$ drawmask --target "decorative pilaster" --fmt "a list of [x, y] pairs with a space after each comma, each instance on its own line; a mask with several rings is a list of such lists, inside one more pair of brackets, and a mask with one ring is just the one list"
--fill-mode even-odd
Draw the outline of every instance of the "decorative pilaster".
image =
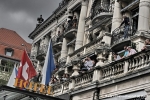
[[82, 5], [80, 15], [78, 27], [77, 36], [76, 41], [75, 50], [79, 49], [81, 46], [82, 48], [84, 35], [85, 27], [85, 19], [87, 14], [88, 4], [88, 0], [82, 0]]
[[50, 38], [47, 34], [45, 37], [44, 44], [47, 45], [49, 44], [49, 40]]
[[150, 13], [150, 1], [148, 0], [140, 0], [139, 11], [139, 16], [138, 27], [138, 31], [141, 32], [147, 31], [145, 32], [149, 31], [150, 23], [149, 25]]
[[115, 0], [114, 10], [112, 22], [112, 25], [111, 34], [112, 32], [113, 31], [120, 26], [120, 25], [122, 21], [122, 16], [120, 12], [121, 10], [121, 6], [119, 2], [116, 1], [118, 0]]
[[66, 57], [67, 55], [67, 42], [66, 38], [63, 38], [63, 42], [62, 46], [61, 55], [60, 59]]

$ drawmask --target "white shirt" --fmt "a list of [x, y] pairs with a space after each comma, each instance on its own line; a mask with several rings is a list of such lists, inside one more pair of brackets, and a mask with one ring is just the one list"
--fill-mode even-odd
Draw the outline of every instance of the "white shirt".
[[138, 53], [134, 50], [136, 49], [132, 49], [129, 51], [129, 55], [134, 55], [132, 54]]
[[85, 61], [84, 66], [87, 67], [87, 68], [89, 71], [92, 66], [93, 68], [93, 61], [91, 60], [87, 61]]

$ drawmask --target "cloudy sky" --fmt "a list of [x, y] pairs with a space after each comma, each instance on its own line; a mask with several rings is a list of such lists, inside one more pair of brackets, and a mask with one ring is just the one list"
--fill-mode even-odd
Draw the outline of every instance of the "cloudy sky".
[[19, 35], [27, 41], [27, 42], [32, 43], [32, 39], [31, 41], [28, 37], [28, 35], [35, 29], [37, 21], [37, 17], [38, 17], [42, 14], [44, 19], [47, 19], [58, 6], [60, 1], [62, 0], [0, 0], [0, 28], [5, 28], [16, 31]]

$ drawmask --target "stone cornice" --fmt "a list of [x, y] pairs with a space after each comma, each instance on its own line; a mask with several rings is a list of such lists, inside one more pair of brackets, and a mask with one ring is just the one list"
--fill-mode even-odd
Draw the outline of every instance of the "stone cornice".
[[30, 33], [28, 37], [32, 39], [35, 37], [33, 36], [35, 36], [45, 29], [46, 28], [53, 22], [63, 15], [64, 15], [67, 10], [67, 3], [63, 8], [58, 11], [56, 11], [48, 18], [43, 22], [40, 26], [36, 27], [34, 31]]

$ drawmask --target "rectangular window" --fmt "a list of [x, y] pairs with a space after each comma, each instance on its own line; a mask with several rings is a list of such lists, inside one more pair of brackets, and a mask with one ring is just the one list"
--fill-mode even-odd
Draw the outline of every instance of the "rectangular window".
[[6, 56], [12, 56], [12, 51], [6, 51]]

